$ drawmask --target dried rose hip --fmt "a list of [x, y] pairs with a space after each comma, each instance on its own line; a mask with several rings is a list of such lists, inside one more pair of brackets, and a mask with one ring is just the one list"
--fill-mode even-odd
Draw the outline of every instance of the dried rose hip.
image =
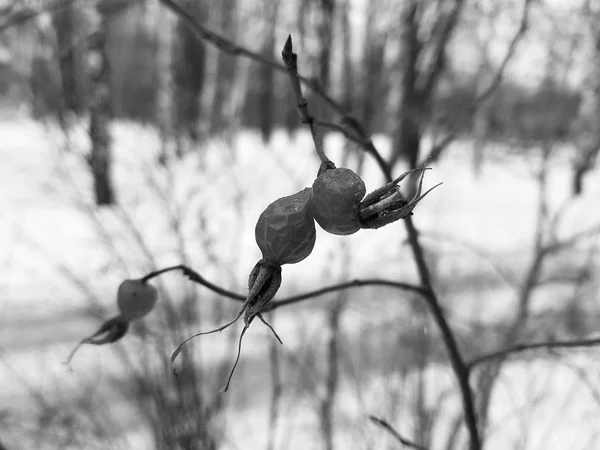
[[65, 364], [69, 364], [71, 360], [79, 348], [84, 344], [101, 345], [118, 341], [127, 333], [131, 322], [144, 316], [150, 312], [154, 307], [157, 301], [157, 291], [155, 287], [142, 279], [129, 279], [122, 282], [119, 287], [117, 293], [117, 304], [121, 313], [103, 323], [95, 333], [79, 342], [71, 352], [66, 360]]
[[314, 222], [309, 209], [311, 192], [311, 188], [306, 188], [296, 194], [278, 199], [269, 205], [260, 216], [255, 228], [255, 238], [265, 260], [279, 265], [297, 263], [306, 258], [313, 250], [316, 238], [316, 232]]
[[[295, 194], [278, 199], [269, 205], [260, 216], [255, 227], [255, 239], [264, 257], [254, 267], [250, 274], [248, 282], [248, 295], [240, 312], [232, 321], [216, 329], [194, 334], [181, 343], [171, 356], [172, 365], [188, 341], [198, 336], [222, 331], [232, 325], [242, 316], [245, 324], [239, 338], [237, 357], [231, 370], [226, 384], [220, 391], [227, 391], [240, 358], [243, 336], [256, 316], [271, 330], [281, 344], [281, 340], [275, 331], [262, 316], [262, 311], [273, 298], [279, 289], [281, 282], [281, 265], [300, 262], [308, 256], [314, 248], [316, 237], [314, 220], [309, 210], [311, 189], [307, 188]], [[173, 370], [177, 374], [174, 365]]]
[[157, 301], [157, 291], [154, 286], [139, 279], [129, 279], [122, 282], [118, 289], [117, 298], [117, 303], [122, 315], [125, 319], [132, 320], [138, 319], [149, 313], [154, 307]]
[[398, 183], [412, 172], [426, 170], [425, 168], [415, 169], [404, 173], [391, 182], [365, 196], [365, 185], [361, 178], [350, 169], [322, 167], [317, 178], [313, 184], [311, 198], [311, 212], [314, 218], [325, 231], [338, 235], [347, 235], [352, 234], [362, 228], [378, 228], [410, 215], [415, 207], [435, 186], [421, 195], [423, 178], [421, 178], [416, 195], [410, 201], [405, 199], [400, 192]]
[[335, 168], [325, 171], [317, 177], [313, 184], [312, 189], [310, 206], [312, 215], [319, 225], [327, 232], [338, 235], [350, 235], [361, 229], [358, 213], [358, 206], [365, 195], [366, 189], [363, 180], [352, 170], [345, 168]]

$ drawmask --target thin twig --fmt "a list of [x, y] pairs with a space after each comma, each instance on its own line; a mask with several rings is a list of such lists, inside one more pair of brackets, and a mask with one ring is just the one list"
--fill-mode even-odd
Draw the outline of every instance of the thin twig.
[[292, 39], [289, 34], [281, 53], [284, 64], [289, 77], [290, 83], [301, 121], [309, 126], [317, 154], [323, 164], [332, 164], [324, 152], [323, 145], [323, 141], [319, 135], [315, 123], [315, 119], [308, 110], [308, 105], [307, 100], [303, 97], [297, 66], [297, 54], [293, 52]]
[[519, 344], [477, 357], [467, 364], [467, 368], [471, 371], [477, 366], [488, 361], [500, 358], [502, 359], [509, 355], [536, 349], [556, 349], [567, 348], [590, 347], [600, 345], [600, 337], [593, 338], [567, 341], [550, 341], [525, 344]]
[[427, 448], [409, 440], [401, 435], [386, 421], [373, 415], [370, 415], [369, 418], [372, 422], [388, 431], [398, 442], [407, 447], [419, 450], [428, 450]]
[[[356, 279], [345, 282], [336, 284], [304, 293], [273, 301], [263, 309], [263, 312], [271, 311], [280, 307], [285, 306], [333, 292], [356, 287], [369, 286], [385, 286], [408, 291], [423, 295], [425, 294], [425, 290], [419, 286], [408, 283], [382, 279]], [[141, 278], [144, 282], [162, 274], [172, 271], [181, 270], [192, 281], [202, 285], [215, 292], [225, 297], [242, 302], [246, 301], [248, 295], [243, 295], [223, 288], [212, 283], [207, 280], [200, 274], [188, 267], [183, 265], [177, 265], [154, 271]]]

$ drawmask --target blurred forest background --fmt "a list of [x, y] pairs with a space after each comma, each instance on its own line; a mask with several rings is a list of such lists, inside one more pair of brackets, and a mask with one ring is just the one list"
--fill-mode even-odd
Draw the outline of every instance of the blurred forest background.
[[[396, 449], [400, 443], [368, 420], [369, 413], [385, 419], [422, 449], [467, 449], [460, 397], [441, 340], [422, 300], [410, 294], [383, 287], [356, 288], [280, 310], [271, 319], [286, 344], [281, 348], [262, 330], [249, 332], [231, 393], [216, 393], [230, 367], [237, 336], [230, 331], [195, 341], [183, 355], [182, 377], [174, 382], [166, 356], [189, 334], [227, 320], [240, 306], [173, 274], [156, 281], [161, 293], [160, 311], [141, 322], [117, 345], [80, 350], [71, 373], [61, 363], [71, 344], [92, 332], [114, 309], [114, 294], [121, 279], [185, 262], [219, 285], [244, 293], [248, 271], [259, 257], [252, 235], [256, 218], [268, 203], [312, 183], [318, 167], [311, 140], [299, 118], [286, 74], [240, 55], [234, 43], [278, 64], [284, 41], [291, 33], [310, 110], [320, 120], [337, 123], [352, 140], [334, 132], [324, 135], [327, 154], [338, 164], [361, 173], [370, 191], [384, 182], [375, 162], [357, 143], [373, 141], [396, 174], [429, 160], [427, 178], [445, 182], [414, 210], [434, 284], [466, 360], [519, 343], [583, 339], [593, 335], [600, 316], [598, 277], [600, 110], [600, 0], [517, 0], [178, 0], [195, 21], [220, 35], [201, 39], [186, 21], [157, 0], [0, 0], [0, 200], [2, 207], [0, 271], [0, 449], [180, 449], [259, 448]], [[600, 448], [599, 407], [598, 350], [565, 351], [537, 350], [515, 359], [504, 355], [474, 367], [471, 379], [485, 449]], [[344, 239], [320, 233], [310, 263], [284, 268], [282, 296], [354, 278], [417, 279], [402, 226], [395, 224], [374, 232], [363, 231]]]

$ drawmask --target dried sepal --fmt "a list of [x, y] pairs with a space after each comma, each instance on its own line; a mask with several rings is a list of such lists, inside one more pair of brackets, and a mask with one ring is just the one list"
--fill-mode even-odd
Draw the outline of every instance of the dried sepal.
[[[376, 190], [367, 195], [358, 208], [358, 215], [361, 227], [364, 228], [376, 229], [411, 215], [413, 210], [420, 201], [435, 188], [442, 184], [441, 182], [421, 195], [424, 173], [428, 168], [420, 168], [405, 172], [391, 182]], [[402, 196], [398, 183], [410, 174], [421, 170], [422, 174], [418, 186], [417, 191], [411, 200], [407, 200]]]
[[280, 343], [283, 343], [271, 325], [266, 322], [261, 313], [264, 308], [275, 295], [280, 287], [281, 281], [281, 266], [272, 262], [262, 259], [254, 267], [249, 275], [248, 286], [248, 295], [243, 307], [234, 319], [221, 327], [211, 330], [194, 334], [182, 342], [172, 354], [170, 359], [174, 375], [179, 376], [174, 364], [175, 360], [180, 353], [187, 342], [198, 336], [216, 333], [222, 331], [235, 323], [240, 317], [244, 316], [244, 327], [239, 337], [238, 352], [234, 365], [231, 370], [226, 385], [219, 391], [226, 392], [229, 388], [232, 377], [240, 359], [243, 336], [255, 317], [257, 317], [269, 328]]
[[66, 359], [65, 364], [69, 365], [75, 354], [82, 345], [86, 344], [97, 345], [101, 345], [115, 342], [121, 339], [128, 332], [130, 321], [121, 315], [119, 315], [104, 322], [96, 332], [90, 336], [83, 339], [75, 346]]

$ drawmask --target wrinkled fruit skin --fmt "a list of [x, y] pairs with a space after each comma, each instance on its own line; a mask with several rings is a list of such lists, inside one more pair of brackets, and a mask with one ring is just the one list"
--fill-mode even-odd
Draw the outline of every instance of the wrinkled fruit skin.
[[260, 216], [255, 228], [255, 238], [265, 260], [279, 265], [297, 263], [306, 258], [313, 250], [316, 239], [316, 231], [314, 221], [309, 210], [311, 188], [306, 188], [296, 194], [278, 199], [269, 205]]
[[150, 312], [154, 307], [157, 301], [157, 290], [153, 285], [146, 283], [139, 280], [126, 280], [122, 282], [118, 289], [117, 296], [117, 303], [121, 312], [121, 316], [127, 320], [133, 320], [141, 318]]
[[361, 178], [352, 170], [345, 168], [337, 168], [326, 171], [316, 178], [312, 187], [311, 202], [311, 213], [319, 225], [327, 232], [338, 235], [351, 235], [361, 228], [358, 216], [358, 206], [366, 192], [365, 184]]

